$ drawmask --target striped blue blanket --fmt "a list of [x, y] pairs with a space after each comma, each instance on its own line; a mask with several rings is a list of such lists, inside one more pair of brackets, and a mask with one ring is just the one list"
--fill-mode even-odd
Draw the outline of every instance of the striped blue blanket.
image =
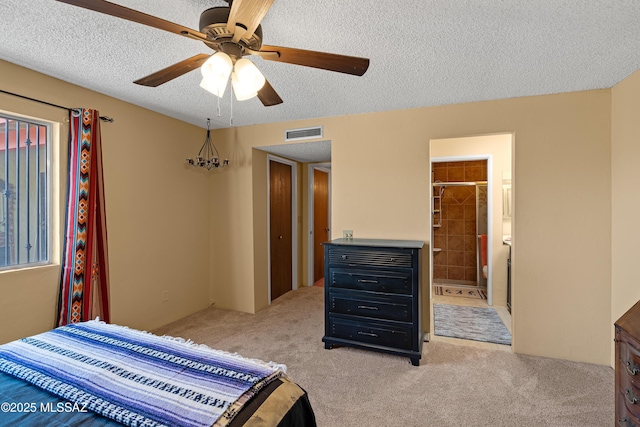
[[95, 321], [65, 326], [0, 346], [0, 370], [31, 383], [56, 395], [125, 425], [134, 426], [225, 426], [250, 398], [271, 381], [282, 375], [284, 366], [248, 359], [169, 337], [161, 337], [148, 333]]

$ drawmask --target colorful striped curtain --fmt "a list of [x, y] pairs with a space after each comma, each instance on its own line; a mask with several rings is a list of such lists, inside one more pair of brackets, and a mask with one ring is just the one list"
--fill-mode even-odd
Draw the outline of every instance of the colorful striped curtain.
[[58, 316], [58, 326], [90, 320], [98, 316], [104, 321], [109, 322], [109, 290], [107, 234], [103, 179], [99, 112], [93, 109], [71, 110], [70, 119], [69, 171], [67, 198], [67, 207]]

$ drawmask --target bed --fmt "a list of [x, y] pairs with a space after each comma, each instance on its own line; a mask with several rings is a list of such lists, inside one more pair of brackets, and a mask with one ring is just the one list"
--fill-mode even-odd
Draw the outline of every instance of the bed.
[[286, 376], [286, 366], [243, 357], [214, 349], [177, 338], [159, 336], [95, 320], [60, 327], [47, 332], [0, 345], [0, 425], [94, 426], [176, 426], [201, 427], [276, 426], [281, 427], [316, 426], [314, 414], [305, 391]]

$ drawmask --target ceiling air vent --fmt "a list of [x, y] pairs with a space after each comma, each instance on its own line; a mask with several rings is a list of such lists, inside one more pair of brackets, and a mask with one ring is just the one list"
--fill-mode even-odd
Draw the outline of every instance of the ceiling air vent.
[[316, 127], [302, 128], [298, 129], [286, 130], [285, 133], [285, 141], [292, 141], [305, 139], [322, 138], [323, 136], [323, 128], [321, 125]]

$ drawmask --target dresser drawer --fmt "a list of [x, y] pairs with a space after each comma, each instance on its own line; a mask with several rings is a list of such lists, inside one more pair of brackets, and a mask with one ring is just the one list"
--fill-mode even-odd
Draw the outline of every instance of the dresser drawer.
[[412, 271], [383, 271], [331, 268], [329, 274], [328, 286], [336, 288], [359, 290], [364, 290], [374, 292], [397, 294], [412, 295], [413, 291], [412, 286]]
[[631, 427], [632, 426], [640, 427], [640, 404], [638, 401], [637, 390], [635, 392], [627, 387], [623, 387], [616, 393], [619, 393], [617, 401], [616, 418], [618, 422], [618, 425]]
[[632, 414], [635, 418], [640, 418], [640, 390], [636, 387], [629, 384], [623, 384], [619, 391], [621, 395], [628, 412]]
[[620, 380], [625, 383], [631, 384], [635, 387], [640, 387], [640, 349], [636, 346], [638, 345], [634, 340], [629, 340], [625, 334], [619, 334], [617, 337], [619, 346]]
[[[640, 388], [638, 385], [637, 378], [631, 375], [627, 375], [623, 372], [621, 376], [618, 391], [621, 395], [627, 410], [636, 417], [640, 419]], [[620, 367], [626, 371], [624, 366]]]
[[410, 322], [412, 321], [412, 301], [409, 297], [383, 298], [372, 297], [360, 292], [347, 293], [329, 292], [329, 311], [334, 313], [382, 319]]
[[392, 325], [386, 325], [382, 323], [374, 322], [359, 322], [329, 317], [329, 327], [332, 337], [364, 343], [401, 349], [411, 350], [412, 327], [408, 326], [407, 327]]
[[616, 426], [621, 427], [640, 427], [640, 419], [632, 413], [628, 411], [626, 404], [626, 400], [625, 396], [619, 393], [616, 400]]
[[386, 249], [354, 249], [335, 246], [337, 247], [329, 247], [328, 252], [328, 262], [332, 265], [360, 266], [383, 267], [388, 267], [411, 268], [413, 265], [413, 255], [411, 251], [407, 251]]
[[634, 341], [629, 340], [625, 334], [617, 334], [619, 354], [617, 364], [617, 377], [618, 383], [616, 388], [619, 394], [619, 406], [625, 405], [627, 415], [631, 415], [636, 419], [640, 418], [640, 353]]

